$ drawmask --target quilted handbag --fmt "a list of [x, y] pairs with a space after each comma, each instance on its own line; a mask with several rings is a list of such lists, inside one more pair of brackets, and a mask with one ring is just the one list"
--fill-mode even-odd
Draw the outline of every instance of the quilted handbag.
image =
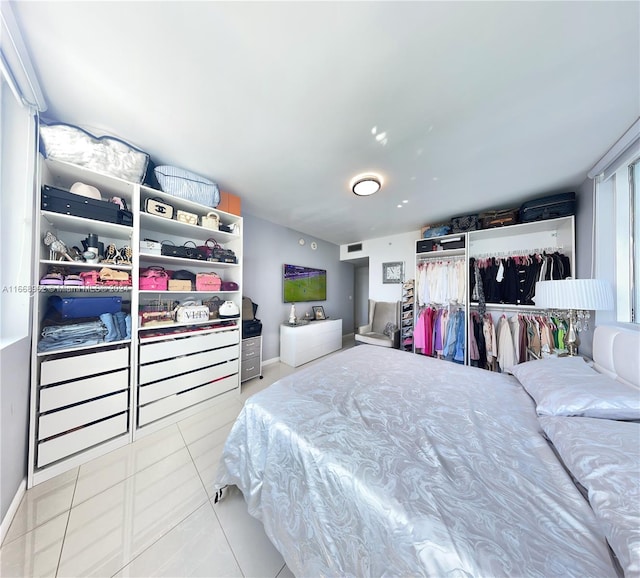
[[140, 272], [139, 281], [139, 286], [140, 290], [146, 290], [167, 291], [169, 276], [163, 267], [151, 267]]
[[208, 272], [206, 273], [198, 273], [196, 276], [196, 280], [195, 282], [197, 291], [220, 291], [222, 282], [220, 276], [215, 272]]
[[480, 228], [480, 223], [479, 216], [475, 214], [470, 215], [455, 217], [451, 220], [451, 233], [460, 233], [477, 230]]
[[201, 260], [205, 260], [205, 258], [197, 247], [194, 241], [188, 241], [182, 245], [178, 246], [169, 241], [163, 241], [161, 248], [161, 255], [182, 258]]

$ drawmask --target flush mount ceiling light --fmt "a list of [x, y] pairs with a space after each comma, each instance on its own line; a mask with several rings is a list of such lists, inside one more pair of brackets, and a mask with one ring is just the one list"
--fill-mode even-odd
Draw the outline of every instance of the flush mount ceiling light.
[[351, 189], [353, 193], [359, 196], [368, 196], [376, 193], [381, 187], [383, 182], [382, 177], [376, 174], [361, 174], [353, 178], [351, 182]]

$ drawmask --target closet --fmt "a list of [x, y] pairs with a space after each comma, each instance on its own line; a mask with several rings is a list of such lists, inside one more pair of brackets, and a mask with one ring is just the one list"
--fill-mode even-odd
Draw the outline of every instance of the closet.
[[[460, 362], [459, 346], [457, 356], [448, 349], [439, 354], [435, 343], [438, 326], [433, 320], [438, 313], [451, 319], [452, 309], [464, 314], [464, 327], [457, 330], [464, 335], [464, 363], [498, 371], [558, 347], [563, 338], [564, 322], [550, 317], [535, 307], [535, 284], [537, 280], [566, 278], [575, 275], [575, 221], [573, 215], [556, 219], [526, 223], [416, 241], [416, 305], [414, 351]], [[465, 269], [465, 289], [463, 294], [457, 293], [458, 286], [453, 286], [451, 273], [460, 261]], [[426, 338], [418, 336], [424, 329]]]
[[[158, 303], [217, 299], [241, 304], [242, 260], [242, 217], [178, 198], [150, 188], [63, 162], [39, 159], [40, 184], [35, 215], [34, 278], [40, 280], [32, 299], [32, 346], [28, 476], [28, 488], [139, 438], [240, 393], [240, 318], [178, 323], [170, 319], [154, 324], [142, 324], [141, 313]], [[48, 204], [47, 186], [68, 191], [75, 182], [96, 187], [104, 200], [119, 198], [131, 210], [126, 223], [101, 221], [96, 218], [75, 216]], [[195, 287], [170, 292], [164, 288], [139, 290], [140, 270], [151, 267], [189, 270], [192, 274], [215, 271], [223, 280], [233, 282], [229, 291], [194, 291]], [[203, 245], [208, 238], [236, 254], [237, 262], [215, 262], [166, 256], [150, 250], [146, 239]], [[216, 230], [143, 212], [146, 198], [158, 198], [180, 210], [201, 215], [215, 213], [226, 230]], [[88, 312], [88, 299], [111, 299], [117, 305], [111, 318], [89, 314], [83, 319], [69, 319], [53, 311], [53, 305], [72, 300]], [[106, 258], [111, 245], [121, 257], [107, 262], [90, 262], [71, 249], [89, 238], [101, 243]], [[110, 282], [86, 284], [85, 279], [95, 279], [107, 268]], [[65, 246], [74, 260], [62, 259], [55, 249]]]

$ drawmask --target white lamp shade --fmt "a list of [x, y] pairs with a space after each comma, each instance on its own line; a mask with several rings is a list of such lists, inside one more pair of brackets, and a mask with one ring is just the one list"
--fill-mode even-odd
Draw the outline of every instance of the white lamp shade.
[[536, 282], [534, 302], [536, 306], [543, 309], [576, 310], [610, 310], [614, 308], [613, 295], [609, 283], [605, 281], [594, 279], [565, 279], [561, 280], [542, 281]]

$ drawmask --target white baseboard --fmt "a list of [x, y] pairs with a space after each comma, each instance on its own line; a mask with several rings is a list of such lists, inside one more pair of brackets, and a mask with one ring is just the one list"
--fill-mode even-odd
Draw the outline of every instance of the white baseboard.
[[268, 365], [279, 362], [280, 360], [279, 356], [268, 360], [263, 360], [262, 362], [262, 366]]
[[0, 525], [0, 544], [3, 542], [24, 495], [26, 490], [27, 481], [25, 477], [21, 482], [19, 486], [7, 512]]

